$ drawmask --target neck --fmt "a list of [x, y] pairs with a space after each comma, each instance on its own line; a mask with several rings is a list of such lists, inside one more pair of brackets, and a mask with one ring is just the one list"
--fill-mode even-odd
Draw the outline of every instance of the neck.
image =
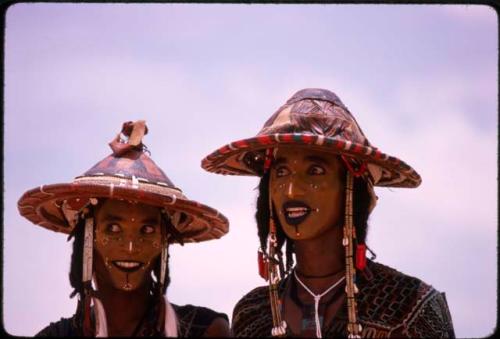
[[297, 263], [296, 268], [301, 279], [315, 292], [321, 292], [324, 287], [329, 285], [334, 281], [341, 277], [345, 268], [345, 257], [344, 248], [342, 244], [343, 230], [341, 226], [331, 227], [328, 231], [313, 239], [301, 240], [295, 240], [294, 242], [296, 259]]
[[132, 336], [134, 331], [144, 317], [150, 306], [151, 298], [149, 292], [148, 283], [133, 291], [125, 291], [119, 290], [108, 284], [102, 283], [98, 285], [98, 294], [106, 313], [107, 328], [109, 336]]

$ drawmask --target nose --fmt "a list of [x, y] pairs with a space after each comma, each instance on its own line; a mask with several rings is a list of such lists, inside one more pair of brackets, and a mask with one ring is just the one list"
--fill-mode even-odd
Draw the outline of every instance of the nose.
[[129, 238], [128, 239], [127, 238], [123, 247], [122, 247], [127, 253], [131, 254], [135, 254], [141, 251], [141, 248], [137, 239], [133, 239]]
[[305, 192], [300, 181], [296, 178], [292, 177], [290, 181], [287, 183], [286, 190], [286, 196], [289, 198], [295, 198], [295, 197], [304, 195]]

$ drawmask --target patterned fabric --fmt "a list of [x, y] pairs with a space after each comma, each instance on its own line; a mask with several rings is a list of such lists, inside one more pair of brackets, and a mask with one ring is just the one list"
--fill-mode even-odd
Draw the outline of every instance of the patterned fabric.
[[265, 156], [265, 149], [277, 147], [279, 145], [292, 145], [311, 148], [348, 156], [353, 166], [358, 167], [362, 162], [366, 162], [371, 182], [378, 186], [405, 187], [417, 187], [421, 182], [421, 178], [417, 172], [403, 161], [383, 153], [370, 144], [355, 119], [346, 107], [334, 93], [323, 89], [305, 89], [298, 92], [273, 114], [263, 127], [256, 137], [237, 141], [224, 146], [220, 148], [202, 160], [202, 166], [205, 170], [221, 174], [242, 175], [262, 175]]
[[[358, 317], [363, 328], [361, 336], [366, 338], [385, 337], [416, 337], [439, 338], [455, 338], [454, 329], [444, 293], [440, 293], [430, 286], [416, 278], [405, 275], [387, 266], [381, 264], [368, 261], [367, 272], [369, 276], [358, 275], [358, 286], [360, 291], [357, 295]], [[233, 320], [232, 329], [235, 337], [270, 337], [273, 324], [269, 300], [268, 287], [258, 287], [243, 297], [237, 304], [233, 312]], [[345, 303], [331, 322], [322, 328], [323, 337], [347, 337], [347, 308]], [[280, 282], [279, 291], [281, 295], [290, 276]]]
[[[219, 317], [223, 318], [228, 321], [227, 315], [222, 313], [218, 313], [210, 309], [191, 305], [179, 306], [172, 304], [178, 318], [179, 324], [178, 333], [178, 337], [202, 337], [206, 330], [215, 319]], [[34, 336], [41, 337], [74, 337], [83, 336], [75, 316], [68, 318], [62, 318], [58, 322], [52, 323]], [[153, 311], [148, 314], [145, 321], [135, 336], [142, 337], [160, 337], [164, 334], [157, 331], [154, 326], [156, 318]]]

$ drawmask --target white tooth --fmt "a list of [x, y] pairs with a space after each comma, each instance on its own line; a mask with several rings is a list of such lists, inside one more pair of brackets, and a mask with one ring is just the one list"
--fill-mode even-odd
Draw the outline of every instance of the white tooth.
[[139, 263], [131, 262], [127, 262], [120, 261], [116, 262], [117, 265], [121, 267], [128, 268], [136, 267], [140, 265]]
[[303, 212], [291, 212], [290, 214], [289, 212], [289, 217], [294, 218], [300, 217], [306, 214]]
[[291, 208], [287, 208], [287, 211], [293, 212], [298, 211], [307, 211], [307, 208], [303, 207], [289, 207]]

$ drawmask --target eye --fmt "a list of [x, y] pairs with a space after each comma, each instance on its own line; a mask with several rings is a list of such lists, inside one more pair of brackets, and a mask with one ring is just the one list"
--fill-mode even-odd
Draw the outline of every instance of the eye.
[[326, 170], [321, 166], [317, 165], [313, 165], [311, 166], [310, 166], [307, 172], [310, 175], [321, 175], [325, 174]]
[[284, 166], [279, 166], [281, 167], [276, 168], [276, 176], [278, 177], [282, 177], [288, 175], [290, 172], [290, 170]]
[[108, 232], [113, 233], [118, 233], [122, 231], [122, 229], [118, 224], [114, 223], [110, 224], [108, 224], [106, 228]]
[[156, 230], [154, 226], [149, 225], [145, 225], [141, 228], [141, 232], [144, 234], [150, 234], [155, 233]]

